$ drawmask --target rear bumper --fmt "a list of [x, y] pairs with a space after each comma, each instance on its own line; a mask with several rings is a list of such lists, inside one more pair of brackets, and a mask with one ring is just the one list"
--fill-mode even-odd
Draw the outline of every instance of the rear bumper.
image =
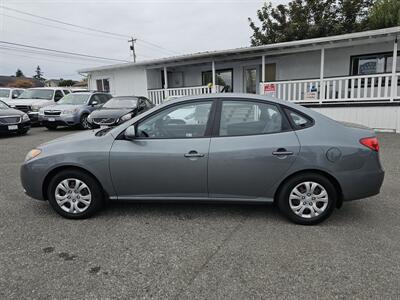
[[379, 194], [384, 178], [385, 171], [381, 170], [371, 172], [365, 172], [359, 176], [350, 175], [346, 176], [341, 176], [340, 184], [342, 189], [343, 197], [343, 201], [348, 201], [360, 199], [370, 197]]

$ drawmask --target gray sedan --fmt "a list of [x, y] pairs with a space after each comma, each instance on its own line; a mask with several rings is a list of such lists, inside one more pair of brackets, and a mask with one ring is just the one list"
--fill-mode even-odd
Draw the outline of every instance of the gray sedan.
[[275, 203], [286, 217], [294, 222], [302, 224], [315, 224], [324, 220], [344, 202], [378, 194], [383, 181], [384, 175], [379, 158], [379, 145], [374, 132], [370, 129], [356, 125], [338, 123], [312, 110], [288, 102], [275, 100], [262, 96], [231, 94], [218, 94], [182, 98], [166, 102], [116, 127], [80, 133], [61, 138], [40, 146], [29, 152], [21, 169], [22, 184], [27, 194], [34, 198], [48, 201], [57, 213], [65, 217], [77, 219], [91, 216], [101, 208], [106, 200], [146, 200], [219, 201]]

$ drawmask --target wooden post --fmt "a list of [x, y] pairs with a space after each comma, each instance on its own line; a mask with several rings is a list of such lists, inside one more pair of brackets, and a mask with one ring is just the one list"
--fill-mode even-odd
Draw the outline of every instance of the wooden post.
[[324, 84], [324, 68], [325, 48], [321, 48], [320, 67], [320, 101], [319, 101], [321, 104], [324, 99], [324, 91], [325, 93]]
[[164, 66], [164, 100], [167, 99], [169, 95], [168, 94], [168, 83], [167, 68], [168, 67]]
[[212, 64], [212, 93], [216, 93], [217, 92], [216, 85], [216, 77], [215, 66], [215, 62], [213, 59]]
[[393, 49], [392, 68], [391, 88], [390, 101], [393, 101], [395, 97], [396, 99], [397, 97], [397, 77], [396, 79], [397, 55], [398, 47], [397, 40], [397, 35], [394, 41]]
[[[266, 77], [266, 72], [265, 63], [266, 63], [265, 59], [265, 55], [262, 55], [262, 69], [261, 67], [262, 72], [261, 77], [262, 75], [261, 83], [263, 83], [267, 80], [265, 79]], [[262, 84], [260, 88], [260, 94], [264, 94], [264, 85]]]

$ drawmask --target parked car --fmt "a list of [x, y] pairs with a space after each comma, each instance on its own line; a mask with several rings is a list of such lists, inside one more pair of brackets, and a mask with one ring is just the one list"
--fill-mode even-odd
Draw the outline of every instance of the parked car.
[[21, 95], [10, 104], [12, 107], [27, 113], [30, 118], [32, 123], [39, 123], [38, 114], [40, 108], [54, 104], [70, 92], [67, 88], [58, 88], [46, 87], [44, 88], [34, 88], [26, 89]]
[[20, 94], [24, 91], [24, 89], [18, 88], [0, 88], [0, 101], [2, 101], [6, 103], [8, 105], [10, 105], [12, 100], [18, 98]]
[[27, 114], [20, 111], [12, 108], [2, 101], [0, 101], [0, 133], [4, 134], [5, 133], [7, 134], [12, 133], [25, 134], [29, 131], [30, 127], [30, 120]]
[[95, 110], [98, 109], [111, 98], [111, 95], [106, 93], [90, 92], [78, 92], [74, 93], [70, 93], [57, 102], [56, 104], [44, 107], [39, 110], [39, 121], [46, 127], [51, 130], [55, 129], [59, 126], [72, 126], [79, 125], [83, 129], [90, 129], [91, 127], [87, 120], [89, 114]]
[[265, 96], [236, 94], [232, 93], [186, 97], [166, 102], [118, 126], [67, 136], [40, 146], [29, 152], [21, 169], [22, 184], [27, 194], [33, 198], [48, 200], [56, 212], [67, 218], [84, 218], [92, 215], [101, 208], [106, 197], [112, 200], [192, 200], [276, 203], [282, 213], [294, 222], [302, 224], [315, 224], [324, 220], [344, 202], [378, 194], [385, 175], [379, 160], [379, 144], [373, 130], [361, 126], [336, 122], [312, 110], [286, 101], [276, 100]]
[[123, 123], [137, 115], [142, 113], [155, 106], [145, 97], [127, 96], [118, 96], [120, 97], [115, 97], [109, 100], [102, 108], [91, 113], [88, 119], [89, 123], [99, 126], [112, 126], [119, 125]]

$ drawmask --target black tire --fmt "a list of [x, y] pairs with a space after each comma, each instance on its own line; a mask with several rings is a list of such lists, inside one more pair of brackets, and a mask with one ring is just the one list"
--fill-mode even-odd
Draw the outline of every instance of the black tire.
[[25, 129], [17, 133], [20, 135], [24, 135], [28, 133], [27, 132], [29, 131], [29, 129]]
[[[338, 195], [336, 188], [328, 178], [319, 174], [313, 173], [303, 173], [290, 178], [285, 181], [281, 187], [276, 200], [279, 208], [282, 214], [294, 223], [304, 225], [312, 225], [320, 223], [329, 217], [335, 209]], [[324, 188], [327, 194], [327, 204], [322, 213], [316, 216], [307, 218], [297, 214], [291, 209], [290, 202], [293, 205], [297, 205], [296, 201], [302, 202], [299, 205], [305, 204], [310, 206], [304, 210], [306, 216], [308, 211], [310, 216], [312, 207], [311, 202], [314, 197], [307, 198], [309, 194], [304, 194], [305, 199], [303, 200], [294, 200], [290, 201], [290, 193], [298, 186], [303, 189], [307, 186], [300, 184], [307, 182], [313, 182], [318, 184]], [[318, 206], [325, 205], [321, 202], [318, 202]], [[316, 193], [322, 189], [317, 188]], [[303, 199], [304, 197], [302, 196], [299, 198]]]
[[83, 129], [92, 129], [92, 127], [88, 121], [87, 122], [88, 114], [82, 114], [81, 118], [80, 119], [80, 128]]
[[57, 129], [57, 125], [54, 125], [48, 124], [44, 126], [49, 130], [56, 130]]
[[[103, 191], [101, 187], [97, 181], [90, 175], [82, 171], [78, 170], [71, 169], [67, 169], [56, 174], [51, 180], [48, 187], [48, 196], [49, 202], [53, 209], [60, 215], [66, 218], [73, 219], [82, 219], [89, 218], [97, 212], [103, 207], [104, 203], [104, 198]], [[91, 194], [91, 199], [90, 203], [87, 207], [83, 212], [68, 212], [62, 209], [58, 204], [55, 198], [55, 194], [57, 186], [66, 179], [77, 179], [84, 183], [88, 188]]]

